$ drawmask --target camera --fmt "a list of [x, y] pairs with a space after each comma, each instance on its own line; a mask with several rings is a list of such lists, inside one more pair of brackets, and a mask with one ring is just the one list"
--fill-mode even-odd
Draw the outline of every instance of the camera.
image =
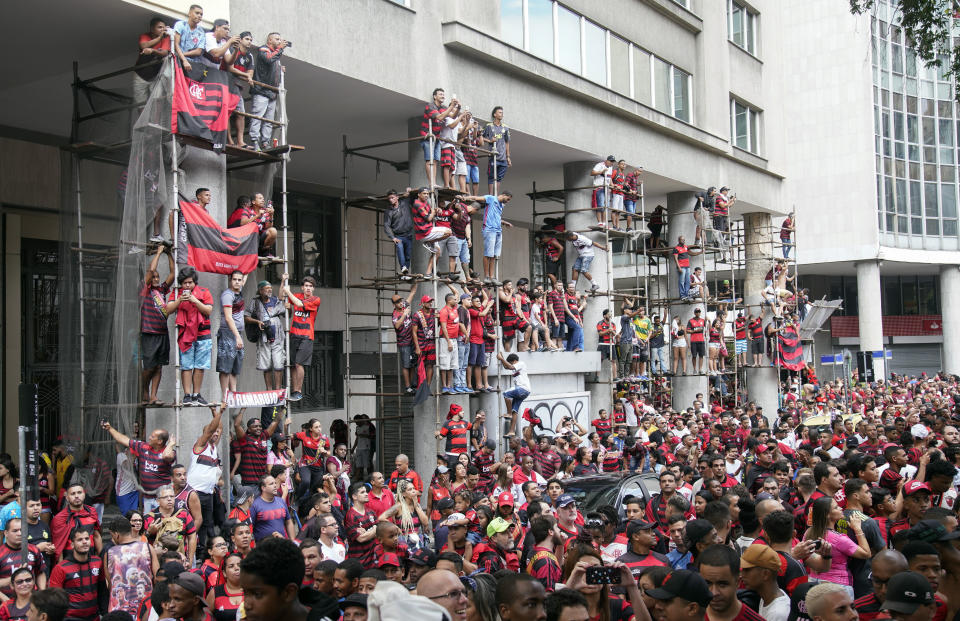
[[600, 585], [621, 584], [621, 576], [618, 568], [597, 565], [586, 568], [586, 583], [592, 585]]
[[293, 47], [293, 42], [291, 41], [286, 41], [286, 47], [291, 48]]

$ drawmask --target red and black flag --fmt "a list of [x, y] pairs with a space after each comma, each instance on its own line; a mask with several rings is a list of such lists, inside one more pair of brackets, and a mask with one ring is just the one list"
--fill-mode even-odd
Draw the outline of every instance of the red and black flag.
[[778, 331], [778, 343], [779, 365], [787, 369], [794, 371], [800, 371], [805, 365], [803, 360], [802, 345], [796, 327], [793, 323], [787, 323]]
[[239, 97], [239, 91], [226, 72], [196, 63], [189, 72], [185, 72], [179, 62], [174, 62], [175, 72], [172, 108], [171, 128], [174, 133], [193, 136], [210, 141], [215, 151], [223, 151], [227, 140], [230, 115], [237, 106]]
[[186, 228], [188, 253], [187, 258], [188, 264], [201, 272], [230, 275], [233, 271], [238, 270], [246, 274], [253, 272], [258, 265], [258, 253], [259, 231], [257, 224], [253, 222], [238, 227], [227, 229], [220, 227], [204, 208], [198, 204], [180, 199], [180, 209]]

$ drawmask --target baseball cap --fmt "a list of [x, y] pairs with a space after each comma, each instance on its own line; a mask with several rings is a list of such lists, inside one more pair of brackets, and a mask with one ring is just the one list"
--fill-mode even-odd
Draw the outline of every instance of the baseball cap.
[[460, 526], [466, 526], [468, 521], [465, 515], [459, 512], [456, 512], [451, 514], [444, 520], [443, 524], [449, 527]]
[[365, 610], [367, 609], [367, 602], [368, 594], [352, 593], [344, 598], [342, 602], [339, 605], [341, 610], [345, 610], [350, 607], [359, 607]]
[[497, 506], [509, 506], [513, 507], [515, 504], [514, 499], [512, 493], [508, 491], [504, 491], [498, 496], [497, 501]]
[[613, 155], [608, 155], [606, 159], [606, 161], [616, 161], [616, 157]]
[[487, 536], [491, 537], [495, 534], [506, 531], [514, 525], [500, 517], [496, 517], [487, 525]]
[[913, 480], [915, 481], [909, 481], [904, 485], [903, 490], [904, 497], [923, 491], [931, 494], [931, 489], [928, 483], [920, 482]]
[[271, 283], [267, 280], [263, 280], [258, 282], [257, 289], [261, 289], [266, 286], [270, 286]]
[[396, 303], [404, 299], [401, 295], [394, 294], [391, 298], [392, 303]]
[[648, 530], [654, 528], [655, 524], [641, 520], [632, 520], [626, 525], [625, 533], [628, 539], [632, 537], [637, 531]]
[[699, 573], [689, 570], [678, 570], [668, 573], [661, 587], [644, 591], [649, 596], [658, 600], [665, 600], [679, 597], [687, 601], [694, 602], [703, 607], [707, 607], [713, 597], [704, 579]]
[[567, 506], [571, 504], [575, 504], [577, 502], [572, 495], [568, 494], [561, 494], [557, 499], [554, 506], [558, 508]]
[[429, 295], [423, 295], [420, 300], [421, 304], [423, 304], [434, 301], [433, 300], [433, 298]]
[[408, 557], [408, 561], [413, 564], [420, 566], [433, 567], [436, 565], [436, 556], [432, 551], [426, 548], [420, 548], [412, 552]]
[[775, 572], [779, 572], [781, 567], [781, 562], [779, 554], [767, 545], [759, 544], [754, 544], [747, 547], [743, 552], [741, 556], [740, 563], [741, 569], [746, 569], [754, 567], [758, 567], [771, 570]]
[[378, 567], [390, 566], [401, 567], [401, 563], [397, 554], [393, 553], [386, 553], [381, 556], [379, 560]]
[[[171, 582], [177, 585], [204, 601], [206, 591], [204, 581], [200, 575], [185, 571], [176, 576]], [[205, 607], [207, 602], [203, 601]]]
[[722, 186], [720, 189], [721, 192], [727, 190], [729, 190], [729, 187], [727, 186]]
[[932, 519], [928, 519], [920, 521], [906, 532], [907, 539], [913, 541], [924, 541], [929, 543], [947, 541], [960, 538], [960, 530], [956, 530], [952, 532], [947, 532], [946, 528], [939, 521]]
[[496, 443], [494, 440], [490, 439], [485, 442], [484, 447], [493, 450], [497, 449], [496, 448]]
[[685, 529], [686, 536], [690, 541], [691, 547], [702, 541], [707, 534], [714, 530], [714, 526], [708, 520], [700, 519], [697, 519], [687, 522]]
[[438, 511], [442, 511], [454, 507], [455, 503], [451, 498], [443, 498], [435, 503], [435, 509]]
[[445, 466], [441, 466], [443, 465], [437, 467], [437, 472], [440, 474], [445, 474], [450, 470]]
[[896, 574], [888, 581], [886, 599], [880, 606], [880, 610], [889, 610], [909, 615], [915, 612], [920, 606], [934, 603], [934, 596], [929, 581], [922, 575], [916, 572], [909, 571]]
[[461, 294], [460, 299], [463, 300], [467, 300], [471, 299], [471, 295], [467, 293], [463, 293], [465, 294]]
[[697, 314], [701, 313], [701, 309], [699, 308], [695, 308], [694, 313]]
[[807, 593], [817, 584], [806, 582], [796, 586], [791, 596], [791, 607], [789, 616], [787, 621], [810, 621], [811, 618], [807, 611], [805, 600]]
[[256, 492], [252, 486], [239, 486], [235, 488], [234, 502], [234, 506], [238, 506], [242, 504], [252, 497], [256, 495]]
[[770, 449], [769, 448], [766, 444], [758, 444], [755, 449], [755, 453], [760, 454], [765, 452]]

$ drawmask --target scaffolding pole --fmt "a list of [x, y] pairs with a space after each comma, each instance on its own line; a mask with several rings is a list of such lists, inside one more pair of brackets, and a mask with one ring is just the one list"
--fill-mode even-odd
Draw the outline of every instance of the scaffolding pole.
[[[170, 138], [171, 148], [172, 191], [173, 211], [173, 235], [171, 251], [173, 255], [175, 266], [178, 250], [181, 212], [179, 206], [179, 181], [178, 176], [180, 172], [178, 153], [178, 146], [176, 134], [171, 128]], [[179, 345], [174, 348], [175, 385], [174, 402], [176, 450], [181, 455], [181, 423], [182, 405], [181, 358]], [[171, 74], [171, 93], [175, 92], [176, 80], [175, 66]], [[179, 344], [179, 326], [175, 321], [174, 330], [174, 343]], [[178, 280], [174, 289], [177, 298], [181, 297]], [[174, 54], [170, 54], [170, 63], [177, 63], [176, 58]], [[171, 50], [174, 48], [171, 34]]]

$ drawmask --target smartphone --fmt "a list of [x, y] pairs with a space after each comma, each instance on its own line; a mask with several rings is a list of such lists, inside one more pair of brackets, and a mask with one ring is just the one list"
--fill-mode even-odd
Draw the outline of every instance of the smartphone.
[[620, 570], [614, 567], [597, 565], [586, 568], [586, 583], [592, 585], [600, 585], [621, 584], [621, 579]]
[[816, 539], [818, 540], [814, 540], [814, 550], [818, 550], [821, 548], [822, 544], [822, 539]]

